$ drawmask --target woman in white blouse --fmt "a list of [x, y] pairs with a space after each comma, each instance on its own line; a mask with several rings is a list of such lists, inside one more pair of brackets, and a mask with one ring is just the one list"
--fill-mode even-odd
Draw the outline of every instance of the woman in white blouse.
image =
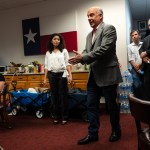
[[45, 59], [45, 73], [44, 84], [46, 84], [46, 77], [48, 77], [51, 89], [51, 94], [53, 110], [53, 115], [54, 119], [53, 123], [56, 124], [60, 123], [59, 122], [59, 119], [61, 119], [61, 124], [66, 124], [68, 120], [68, 82], [72, 82], [71, 66], [68, 62], [69, 56], [67, 49], [65, 49], [65, 45], [63, 37], [59, 34], [57, 33], [53, 33], [55, 34], [51, 34], [47, 45], [48, 51], [46, 52]]

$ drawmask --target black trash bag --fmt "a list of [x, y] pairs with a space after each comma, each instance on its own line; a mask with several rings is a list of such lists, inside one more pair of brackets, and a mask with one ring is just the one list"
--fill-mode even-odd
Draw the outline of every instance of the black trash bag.
[[72, 88], [74, 89], [70, 89], [68, 94], [69, 106], [69, 111], [70, 117], [74, 117], [81, 118], [85, 121], [88, 121], [87, 110], [87, 103], [86, 105], [87, 99], [87, 92], [82, 90], [78, 88]]

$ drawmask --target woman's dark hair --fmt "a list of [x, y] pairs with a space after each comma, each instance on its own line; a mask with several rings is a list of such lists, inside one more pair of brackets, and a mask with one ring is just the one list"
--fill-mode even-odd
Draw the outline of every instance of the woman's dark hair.
[[53, 43], [52, 45], [52, 40], [54, 37], [55, 36], [59, 36], [60, 40], [60, 44], [58, 45], [58, 49], [62, 52], [65, 47], [65, 43], [63, 37], [62, 38], [61, 34], [57, 33], [52, 33], [54, 34], [51, 34], [48, 42], [47, 47], [50, 53], [52, 53], [52, 52], [54, 48]]

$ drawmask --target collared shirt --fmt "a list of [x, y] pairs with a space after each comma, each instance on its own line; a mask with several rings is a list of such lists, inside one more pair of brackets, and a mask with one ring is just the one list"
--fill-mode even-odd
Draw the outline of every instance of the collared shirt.
[[96, 29], [92, 31], [92, 44], [94, 40], [96, 34], [97, 28]]
[[95, 28], [97, 29], [93, 29], [92, 34], [92, 43], [93, 43], [96, 33], [96, 32], [99, 27], [101, 23]]
[[139, 50], [141, 47], [143, 42], [139, 42], [139, 44], [138, 45], [133, 42], [132, 43], [128, 45], [128, 60], [131, 61], [133, 60], [136, 64], [138, 64], [142, 63], [142, 60], [139, 54]]

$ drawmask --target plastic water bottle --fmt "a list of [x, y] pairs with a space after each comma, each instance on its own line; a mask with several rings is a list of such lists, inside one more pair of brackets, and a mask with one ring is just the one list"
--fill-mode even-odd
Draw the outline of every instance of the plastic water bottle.
[[123, 94], [121, 93], [119, 93], [118, 99], [119, 97], [119, 102], [122, 103], [123, 99]]
[[120, 104], [120, 112], [123, 113], [129, 113], [130, 111], [128, 96], [131, 92], [132, 94], [132, 89], [133, 79], [131, 73], [127, 70], [123, 72], [122, 73], [123, 83], [119, 84], [118, 91], [119, 92], [118, 96]]
[[140, 74], [144, 74], [144, 71], [140, 70]]
[[124, 113], [124, 103], [120, 103], [120, 113]]
[[122, 73], [123, 83], [131, 83], [132, 85], [133, 81], [132, 76], [130, 72], [127, 70]]
[[131, 74], [128, 70], [127, 79], [128, 77], [127, 82], [127, 83], [132, 84], [133, 83], [133, 79]]
[[124, 103], [124, 113], [130, 113], [130, 110], [129, 103], [130, 102], [126, 101]]
[[117, 90], [120, 95], [123, 91], [122, 88], [122, 84], [121, 82], [118, 86], [118, 89]]
[[123, 83], [127, 82], [125, 80], [125, 72], [123, 72], [122, 75]]

